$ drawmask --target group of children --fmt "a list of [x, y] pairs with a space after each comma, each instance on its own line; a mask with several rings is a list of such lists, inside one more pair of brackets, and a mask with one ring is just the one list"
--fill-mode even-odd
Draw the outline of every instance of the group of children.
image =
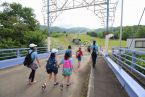
[[[62, 71], [63, 79], [63, 80], [61, 84], [60, 83], [61, 89], [62, 91], [65, 83], [66, 81], [66, 86], [70, 86], [70, 78], [72, 74], [72, 71], [76, 72], [75, 71], [73, 67], [73, 63], [71, 46], [68, 46], [68, 48], [65, 53], [64, 56], [64, 57], [58, 65], [58, 63], [56, 59], [56, 53], [59, 52], [55, 49], [52, 49], [51, 53], [46, 65], [46, 70], [48, 74], [48, 76], [45, 82], [42, 86], [42, 89], [45, 90], [48, 82], [49, 82], [53, 75], [54, 75], [54, 86], [59, 85], [58, 81], [57, 80], [58, 69], [61, 65], [63, 69]], [[32, 62], [33, 61], [31, 65], [30, 66], [31, 70], [32, 70], [29, 76], [29, 84], [31, 84], [36, 83], [35, 79], [34, 81], [35, 73], [38, 67], [37, 65], [41, 66], [39, 61], [38, 59], [37, 52], [36, 48], [38, 46], [32, 43], [29, 45], [30, 49], [28, 53], [31, 55]], [[95, 70], [95, 66], [98, 53], [98, 45], [96, 45], [96, 41], [93, 41], [93, 45], [87, 48], [88, 52], [90, 52], [92, 59], [92, 65]], [[83, 57], [83, 53], [80, 47], [76, 52], [76, 57], [78, 60], [78, 70], [80, 67], [81, 61], [82, 55]]]
[[[62, 70], [63, 80], [61, 84], [60, 85], [62, 91], [65, 84], [66, 82], [66, 86], [70, 86], [71, 85], [70, 80], [71, 74], [72, 76], [72, 71], [76, 72], [75, 71], [73, 67], [74, 62], [73, 64], [72, 53], [71, 46], [68, 46], [68, 48], [65, 53], [64, 56], [64, 57], [58, 65], [58, 63], [56, 59], [56, 55], [57, 51], [56, 49], [52, 49], [51, 54], [47, 62], [46, 66], [46, 70], [48, 74], [48, 76], [45, 82], [42, 86], [42, 90], [45, 90], [48, 82], [49, 82], [52, 77], [53, 74], [54, 76], [54, 86], [59, 85], [58, 81], [57, 80], [58, 69], [61, 65], [63, 69]], [[81, 48], [79, 48], [76, 53], [76, 57], [78, 60], [78, 68], [80, 68], [81, 58], [83, 56], [83, 52], [82, 52]]]

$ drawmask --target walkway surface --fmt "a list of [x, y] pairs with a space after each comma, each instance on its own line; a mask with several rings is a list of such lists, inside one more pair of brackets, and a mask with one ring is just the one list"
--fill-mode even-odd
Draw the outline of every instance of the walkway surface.
[[94, 71], [94, 94], [95, 96], [93, 97], [129, 97], [125, 91], [121, 86], [121, 85], [115, 76], [111, 69], [110, 69], [105, 61], [102, 56], [99, 56], [97, 59], [96, 69]]
[[[25, 67], [22, 65], [17, 66], [12, 68], [1, 70], [0, 71], [0, 97], [81, 97], [84, 85], [83, 85], [86, 81], [87, 76], [89, 79], [89, 75], [88, 77], [90, 71], [89, 69], [90, 67], [88, 63], [88, 59], [90, 59], [86, 56], [84, 56], [83, 61], [84, 59], [84, 63], [82, 63], [81, 68], [75, 73], [73, 73], [71, 80], [72, 85], [69, 88], [65, 87], [63, 91], [60, 90], [60, 86], [59, 85], [54, 87], [53, 82], [53, 80], [52, 80], [47, 84], [49, 84], [44, 92], [41, 90], [41, 86], [44, 82], [46, 80], [47, 74], [45, 71], [45, 69], [46, 59], [40, 61], [43, 66], [39, 68], [36, 72], [36, 77], [37, 83], [32, 85], [28, 85], [27, 83], [29, 74], [31, 70], [30, 69]], [[58, 76], [58, 80], [61, 84], [62, 80], [62, 70], [60, 67]], [[60, 55], [58, 57], [59, 61], [64, 56]], [[77, 68], [77, 63], [75, 60], [75, 68]]]
[[[73, 73], [71, 80], [72, 85], [71, 86], [67, 88], [67, 87], [62, 91], [60, 90], [60, 86], [53, 86], [53, 80], [52, 80], [47, 84], [49, 84], [44, 92], [41, 90], [41, 86], [44, 82], [46, 80], [47, 74], [45, 71], [45, 69], [46, 59], [41, 60], [41, 62], [42, 66], [36, 72], [36, 77], [37, 83], [32, 85], [28, 85], [27, 83], [29, 74], [31, 70], [30, 69], [25, 67], [22, 65], [17, 66], [12, 68], [1, 70], [0, 71], [0, 97], [85, 97], [87, 96], [83, 96], [85, 91], [85, 95], [87, 92], [87, 86], [84, 86], [88, 81], [90, 70], [90, 65], [89, 58], [90, 58], [88, 54], [86, 54], [83, 59], [83, 61], [79, 70], [77, 70], [77, 62], [75, 59], [75, 70], [76, 68], [77, 72]], [[94, 97], [128, 97], [126, 93], [121, 87], [121, 86], [115, 76], [111, 70], [107, 65], [103, 59], [102, 57], [98, 57], [96, 67], [94, 74], [95, 75], [94, 84]], [[61, 84], [62, 80], [62, 70], [60, 67], [58, 76], [58, 80]], [[60, 55], [56, 57], [60, 62], [60, 59], [64, 56]]]

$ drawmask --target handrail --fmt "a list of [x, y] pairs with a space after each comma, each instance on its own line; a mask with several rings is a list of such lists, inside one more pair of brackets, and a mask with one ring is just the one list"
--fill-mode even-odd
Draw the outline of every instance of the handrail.
[[[22, 57], [26, 55], [29, 49], [30, 48], [15, 48], [11, 49], [0, 49], [0, 61], [3, 60], [11, 59], [16, 58]], [[39, 47], [35, 50], [37, 50], [38, 54], [47, 53], [48, 52], [47, 47]]]
[[[22, 53], [21, 56], [22, 57], [15, 57], [14, 59], [14, 57], [10, 59], [4, 60], [0, 60], [0, 69], [2, 69], [15, 66], [18, 65], [23, 64], [23, 63], [25, 56], [22, 56]], [[38, 57], [40, 59], [46, 59], [44, 58], [48, 59], [50, 54], [50, 52], [45, 52], [47, 53], [42, 53], [40, 54], [39, 52]], [[59, 50], [57, 54], [63, 54], [66, 52], [63, 50]]]
[[[139, 67], [143, 69], [144, 71], [145, 69], [143, 66], [142, 66], [135, 63], [132, 63], [132, 61], [128, 60], [127, 59], [120, 56], [116, 54], [115, 55], [116, 56], [117, 56], [124, 60], [126, 60], [126, 61], [131, 63], [134, 64], [134, 65]], [[120, 59], [120, 61], [121, 61], [121, 60]], [[114, 55], [113, 55], [113, 56], [114, 56]]]
[[[121, 83], [122, 87], [123, 88], [124, 88], [130, 97], [144, 97], [145, 95], [145, 90], [139, 83], [138, 85], [138, 81], [137, 83], [136, 80], [129, 75], [123, 68], [120, 67], [122, 66], [117, 65], [123, 62], [120, 58], [116, 57], [113, 53], [113, 58], [111, 59], [109, 56], [106, 56], [104, 52], [101, 52], [104, 58], [108, 64], [108, 65], [112, 70], [119, 81]], [[126, 66], [134, 69], [134, 68], [125, 63]], [[115, 63], [112, 59], [116, 59], [115, 58], [117, 59], [117, 63]], [[115, 50], [111, 50], [113, 51]], [[116, 52], [112, 52], [114, 53]]]
[[143, 66], [145, 63], [145, 59], [141, 58], [138, 58], [143, 56], [145, 56], [145, 52], [141, 51], [138, 51], [132, 50], [125, 48], [113, 48], [112, 51], [112, 59], [114, 60], [128, 71], [138, 80], [142, 83], [140, 84], [144, 84], [141, 82], [145, 81], [145, 66]]

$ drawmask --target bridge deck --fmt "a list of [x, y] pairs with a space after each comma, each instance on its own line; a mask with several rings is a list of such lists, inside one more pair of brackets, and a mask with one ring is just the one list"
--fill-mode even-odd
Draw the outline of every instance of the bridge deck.
[[[90, 70], [89, 69], [90, 62], [88, 65], [89, 60], [89, 56], [84, 56], [83, 63], [82, 61], [81, 67], [79, 71], [73, 74], [71, 80], [72, 84], [69, 88], [65, 88], [64, 91], [60, 91], [60, 87], [58, 86], [55, 87], [54, 88], [52, 80], [49, 84], [45, 92], [42, 92], [41, 87], [41, 86], [44, 82], [46, 78], [47, 74], [45, 71], [44, 65], [36, 71], [36, 77], [37, 83], [33, 85], [27, 85], [27, 79], [30, 72], [30, 70], [22, 65], [7, 69], [1, 70], [0, 71], [0, 97], [49, 97], [80, 97], [85, 94], [81, 91], [84, 91], [84, 84], [86, 83], [88, 76]], [[95, 93], [94, 91], [95, 97], [128, 97], [124, 90], [121, 87], [121, 86], [116, 78], [113, 73], [101, 57], [100, 56], [97, 60], [97, 63], [95, 73]], [[61, 70], [59, 70], [58, 78], [59, 82], [62, 82], [62, 79]], [[46, 60], [42, 60], [41, 63], [42, 64], [46, 64]], [[75, 65], [77, 64], [75, 60]], [[59, 60], [61, 56], [59, 56]], [[76, 65], [75, 68], [77, 67]]]
[[95, 71], [94, 72], [94, 91], [95, 97], [128, 97], [128, 96], [124, 89], [120, 87], [122, 86], [121, 85], [118, 81], [114, 74], [108, 66], [104, 59], [102, 57], [98, 57]]

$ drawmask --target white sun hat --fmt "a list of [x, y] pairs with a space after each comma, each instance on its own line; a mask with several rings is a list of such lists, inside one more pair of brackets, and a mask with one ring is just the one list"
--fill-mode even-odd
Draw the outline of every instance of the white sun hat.
[[58, 50], [54, 48], [50, 51], [53, 53], [57, 53], [58, 51]]
[[38, 46], [33, 43], [32, 43], [30, 44], [29, 45], [30, 48]]

